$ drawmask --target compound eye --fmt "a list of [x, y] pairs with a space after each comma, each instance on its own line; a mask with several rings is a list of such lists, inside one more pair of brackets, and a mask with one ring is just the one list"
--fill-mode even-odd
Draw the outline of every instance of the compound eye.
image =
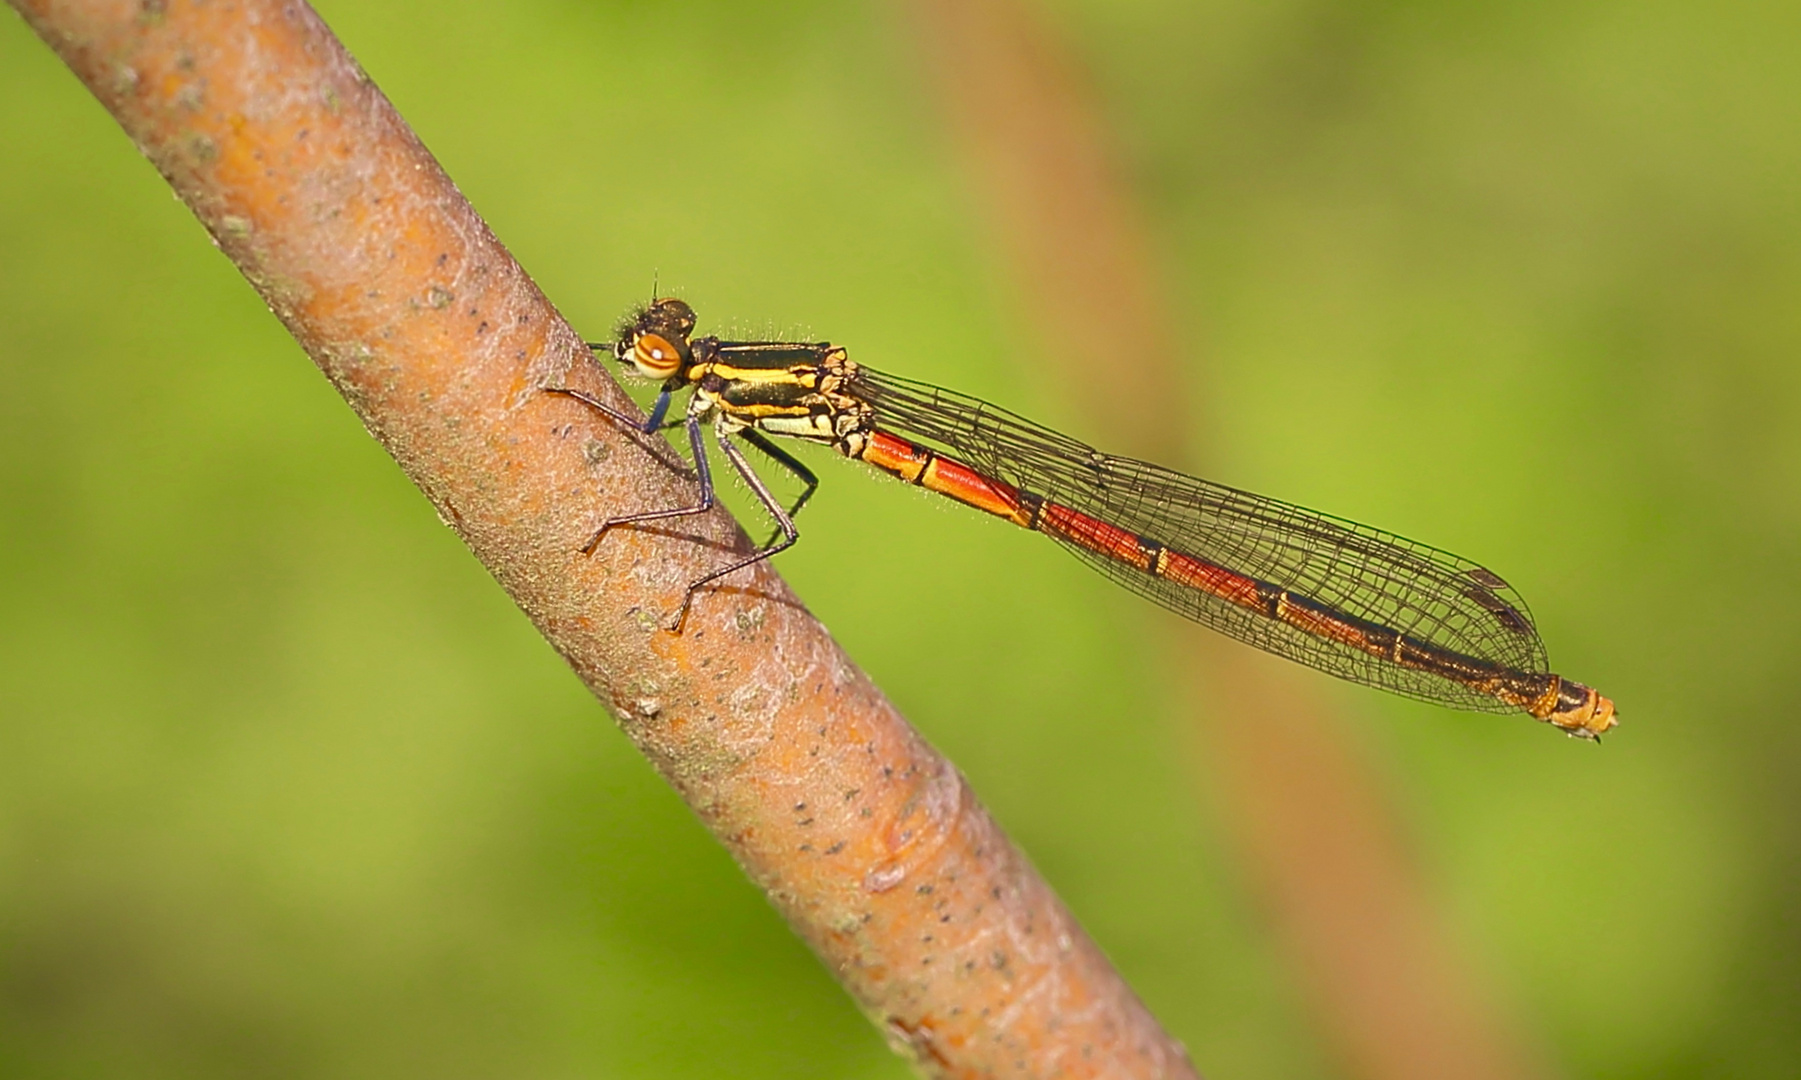
[[658, 334], [646, 332], [638, 335], [633, 343], [631, 359], [635, 366], [646, 375], [657, 378], [665, 378], [675, 375], [683, 365], [681, 355], [674, 345]]

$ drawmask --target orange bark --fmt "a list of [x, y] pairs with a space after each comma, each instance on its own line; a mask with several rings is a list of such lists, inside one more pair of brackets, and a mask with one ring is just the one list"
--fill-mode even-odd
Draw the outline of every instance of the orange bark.
[[591, 364], [582, 345], [316, 14], [298, 0], [12, 0], [110, 111], [411, 478], [883, 1030], [928, 1075], [947, 1077], [1191, 1077], [1192, 1067], [972, 795], [962, 777], [904, 722], [765, 565], [699, 597], [680, 637], [659, 628], [690, 581], [748, 543], [723, 510], [654, 530], [617, 530], [591, 559], [577, 551], [606, 514], [679, 504], [693, 497], [693, 480], [659, 441], [631, 436], [543, 387], [568, 381], [626, 409], [630, 402]]

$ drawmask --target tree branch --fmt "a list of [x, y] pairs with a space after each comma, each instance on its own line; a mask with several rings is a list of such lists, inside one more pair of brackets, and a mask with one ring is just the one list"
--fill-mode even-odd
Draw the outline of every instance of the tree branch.
[[632, 407], [313, 10], [296, 0], [11, 0], [116, 118], [414, 482], [888, 1036], [930, 1076], [1193, 1077], [1192, 1067], [972, 795], [961, 775], [910, 728], [765, 565], [699, 597], [682, 636], [658, 628], [691, 580], [749, 544], [723, 510], [662, 530], [616, 530], [590, 559], [577, 550], [607, 513], [681, 504], [693, 485], [662, 444], [621, 431], [572, 400], [538, 390], [567, 381], [626, 410]]

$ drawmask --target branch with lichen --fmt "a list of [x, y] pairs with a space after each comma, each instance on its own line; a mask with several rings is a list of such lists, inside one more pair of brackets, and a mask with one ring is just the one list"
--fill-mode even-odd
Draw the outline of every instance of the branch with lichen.
[[895, 1045], [931, 1076], [1191, 1077], [1193, 1068], [974, 797], [956, 769], [923, 741], [764, 563], [703, 596], [678, 636], [660, 627], [690, 581], [749, 543], [723, 509], [660, 529], [619, 530], [590, 558], [578, 550], [607, 512], [689, 502], [694, 482], [662, 442], [626, 431], [543, 386], [574, 386], [625, 411], [633, 408], [318, 16], [295, 0], [203, 4], [171, 0], [11, 0], [123, 127], [402, 468]]

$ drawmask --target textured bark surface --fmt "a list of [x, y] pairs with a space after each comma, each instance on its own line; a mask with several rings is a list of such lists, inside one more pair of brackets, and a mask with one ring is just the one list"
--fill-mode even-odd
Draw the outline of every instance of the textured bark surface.
[[928, 1075], [950, 1077], [1193, 1077], [1186, 1059], [971, 794], [961, 775], [911, 729], [765, 565], [700, 595], [680, 637], [659, 628], [691, 580], [749, 545], [725, 512], [610, 534], [591, 559], [577, 550], [604, 516], [692, 501], [694, 478], [661, 441], [623, 432], [572, 400], [538, 392], [543, 385], [575, 384], [627, 410], [630, 405], [315, 13], [298, 1], [12, 0], [109, 110], [410, 477], [871, 1016]]

